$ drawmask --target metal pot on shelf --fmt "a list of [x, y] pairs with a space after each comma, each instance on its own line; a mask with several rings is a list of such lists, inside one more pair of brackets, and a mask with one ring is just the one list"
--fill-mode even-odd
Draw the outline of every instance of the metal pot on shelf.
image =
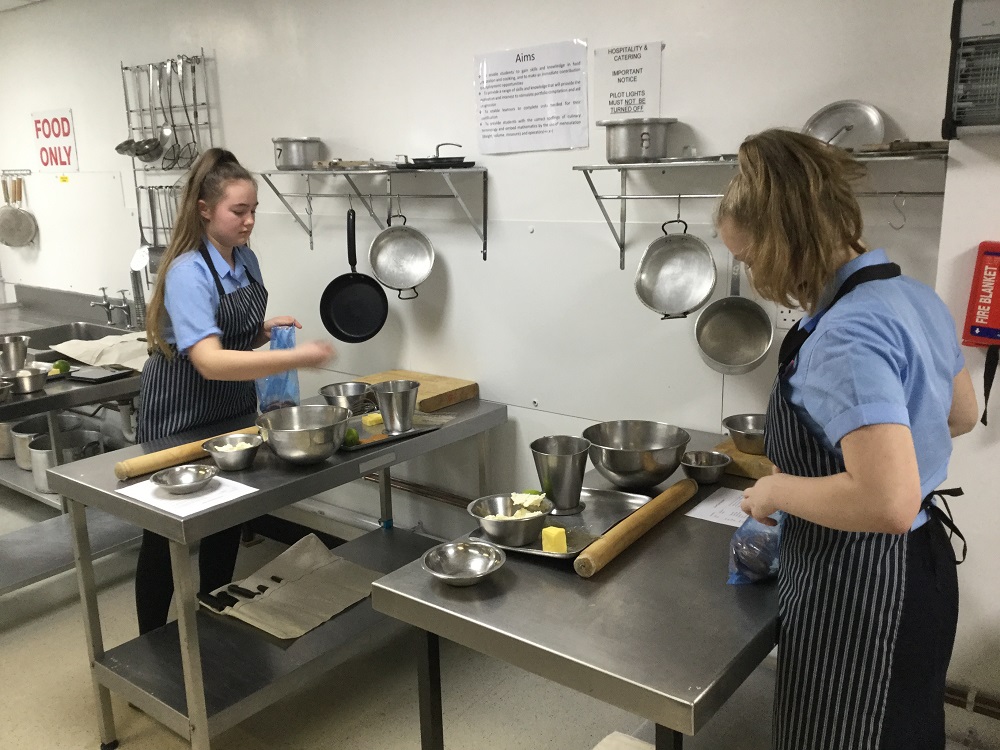
[[[48, 419], [44, 414], [17, 423], [9, 428], [14, 458], [17, 466], [26, 471], [30, 471], [32, 467], [29, 446], [33, 439], [40, 435], [48, 434]], [[83, 422], [79, 417], [66, 415], [59, 415], [57, 419], [60, 432], [65, 433], [79, 429]]]
[[[99, 454], [103, 452], [103, 438], [100, 432], [92, 430], [74, 430], [60, 436], [60, 451], [62, 456], [61, 465]], [[47, 493], [51, 492], [48, 484], [46, 471], [55, 465], [55, 452], [52, 448], [50, 436], [40, 435], [31, 441], [28, 447], [30, 456], [30, 466], [36, 491]]]
[[612, 164], [654, 162], [667, 157], [667, 136], [669, 125], [677, 122], [676, 118], [632, 118], [621, 120], [601, 120], [596, 123], [606, 128], [606, 141], [607, 161]]
[[274, 146], [275, 162], [276, 168], [280, 170], [309, 170], [314, 168], [314, 163], [320, 159], [322, 143], [319, 137], [276, 137], [271, 139]]

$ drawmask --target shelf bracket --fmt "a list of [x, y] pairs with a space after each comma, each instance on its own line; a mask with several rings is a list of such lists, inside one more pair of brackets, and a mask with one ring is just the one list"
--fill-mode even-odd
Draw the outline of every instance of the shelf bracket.
[[373, 220], [379, 228], [380, 230], [384, 230], [386, 227], [372, 209], [371, 200], [366, 201], [364, 196], [358, 188], [350, 174], [344, 174], [343, 176], [349, 185], [366, 209]]
[[310, 250], [313, 250], [313, 236], [311, 206], [311, 201], [307, 212], [307, 217], [309, 222], [308, 226], [303, 221], [281, 192], [277, 188], [266, 173], [261, 173], [261, 176], [282, 204], [309, 237], [310, 245]]
[[487, 187], [486, 172], [483, 173], [483, 223], [482, 228], [477, 224], [471, 212], [465, 202], [460, 195], [452, 181], [450, 173], [442, 172], [441, 175], [453, 196], [458, 203], [467, 218], [469, 223], [477, 234], [482, 242], [482, 257], [485, 262], [487, 255], [486, 217], [487, 195]]
[[[621, 234], [615, 229], [614, 224], [604, 205], [602, 198], [598, 193], [595, 186], [591, 174], [591, 170], [582, 170], [597, 204], [600, 209], [620, 251], [620, 269], [624, 271], [625, 265], [625, 235], [626, 201], [621, 199], [621, 209], [620, 213], [621, 229]], [[622, 188], [623, 194], [625, 187], [625, 171], [621, 170]]]

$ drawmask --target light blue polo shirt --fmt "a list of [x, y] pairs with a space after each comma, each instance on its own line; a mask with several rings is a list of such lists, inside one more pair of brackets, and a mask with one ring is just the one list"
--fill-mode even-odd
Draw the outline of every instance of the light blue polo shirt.
[[[185, 353], [194, 345], [206, 337], [223, 333], [217, 324], [217, 314], [220, 302], [220, 296], [208, 266], [199, 251], [193, 250], [179, 255], [171, 264], [167, 272], [165, 287], [165, 306], [169, 317], [165, 323], [163, 333], [165, 341], [176, 346], [180, 352]], [[250, 281], [247, 271], [259, 283], [263, 283], [258, 260], [252, 250], [244, 245], [234, 249], [235, 269], [231, 269], [226, 261], [206, 236], [204, 242], [222, 285], [227, 294], [249, 285]]]
[[947, 421], [952, 401], [953, 381], [964, 365], [953, 318], [944, 303], [930, 287], [905, 276], [861, 284], [830, 308], [828, 304], [847, 277], [862, 267], [889, 262], [884, 250], [872, 250], [843, 265], [824, 293], [818, 314], [802, 320], [802, 325], [814, 327], [797, 356], [784, 394], [796, 409], [797, 415], [830, 450], [842, 455], [839, 441], [848, 433], [862, 426], [886, 423], [908, 425], [914, 438], [923, 497], [938, 487], [946, 477], [952, 442]]

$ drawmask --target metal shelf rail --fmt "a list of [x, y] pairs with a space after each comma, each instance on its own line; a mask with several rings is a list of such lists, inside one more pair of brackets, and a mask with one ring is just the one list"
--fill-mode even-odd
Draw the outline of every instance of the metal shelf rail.
[[[625, 270], [627, 205], [629, 201], [642, 200], [675, 200], [679, 202], [684, 199], [719, 199], [723, 194], [706, 192], [688, 193], [679, 192], [655, 194], [628, 194], [628, 173], [637, 172], [659, 171], [663, 174], [676, 167], [724, 167], [734, 171], [737, 166], [736, 155], [727, 154], [722, 156], [671, 159], [666, 161], [645, 163], [574, 166], [572, 170], [582, 172], [619, 249], [620, 270]], [[855, 156], [857, 161], [868, 163], [931, 161], [945, 162], [948, 157], [947, 151], [934, 150], [930, 151], [898, 153], [882, 152]], [[877, 197], [894, 196], [894, 199], [912, 197], [939, 197], [944, 195], [943, 188], [932, 190], [908, 190], [860, 191], [855, 194], [859, 197]], [[620, 179], [620, 191], [616, 194], [599, 193], [592, 177], [593, 172], [618, 170]], [[605, 205], [604, 201], [619, 201], [619, 216], [617, 229]]]
[[[312, 213], [312, 202], [314, 198], [357, 198], [380, 230], [385, 229], [386, 225], [373, 208], [376, 200], [387, 200], [391, 214], [392, 201], [403, 198], [423, 200], [428, 199], [447, 199], [456, 201], [482, 243], [482, 260], [487, 260], [488, 236], [488, 170], [483, 167], [399, 170], [391, 165], [379, 168], [357, 168], [306, 170], [284, 170], [260, 173], [262, 178], [309, 238], [310, 250], [314, 249]], [[431, 194], [393, 192], [392, 181], [394, 176], [424, 174], [439, 174], [450, 192]], [[477, 221], [456, 187], [453, 177], [462, 174], [481, 175], [482, 189], [481, 222]], [[313, 190], [313, 177], [342, 176], [352, 191], [343, 193], [317, 192]], [[306, 192], [290, 192], [280, 190], [271, 179], [277, 175], [297, 175], [305, 178]], [[385, 189], [383, 193], [365, 192], [360, 189], [355, 178], [361, 176], [385, 176]], [[305, 221], [289, 202], [287, 198], [305, 198]]]

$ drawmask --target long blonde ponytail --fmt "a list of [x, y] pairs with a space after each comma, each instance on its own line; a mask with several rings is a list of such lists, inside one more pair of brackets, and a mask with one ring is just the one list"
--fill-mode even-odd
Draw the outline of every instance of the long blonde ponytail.
[[164, 303], [164, 291], [167, 273], [171, 264], [179, 255], [196, 250], [200, 245], [205, 232], [205, 222], [199, 210], [199, 200], [213, 208], [224, 195], [227, 183], [233, 180], [248, 180], [255, 182], [251, 174], [242, 166], [231, 152], [216, 147], [204, 152], [192, 166], [182, 196], [170, 243], [161, 261], [153, 293], [147, 308], [147, 336], [150, 349], [157, 348], [168, 358], [172, 356], [173, 350], [163, 337], [164, 318], [168, 315]]

